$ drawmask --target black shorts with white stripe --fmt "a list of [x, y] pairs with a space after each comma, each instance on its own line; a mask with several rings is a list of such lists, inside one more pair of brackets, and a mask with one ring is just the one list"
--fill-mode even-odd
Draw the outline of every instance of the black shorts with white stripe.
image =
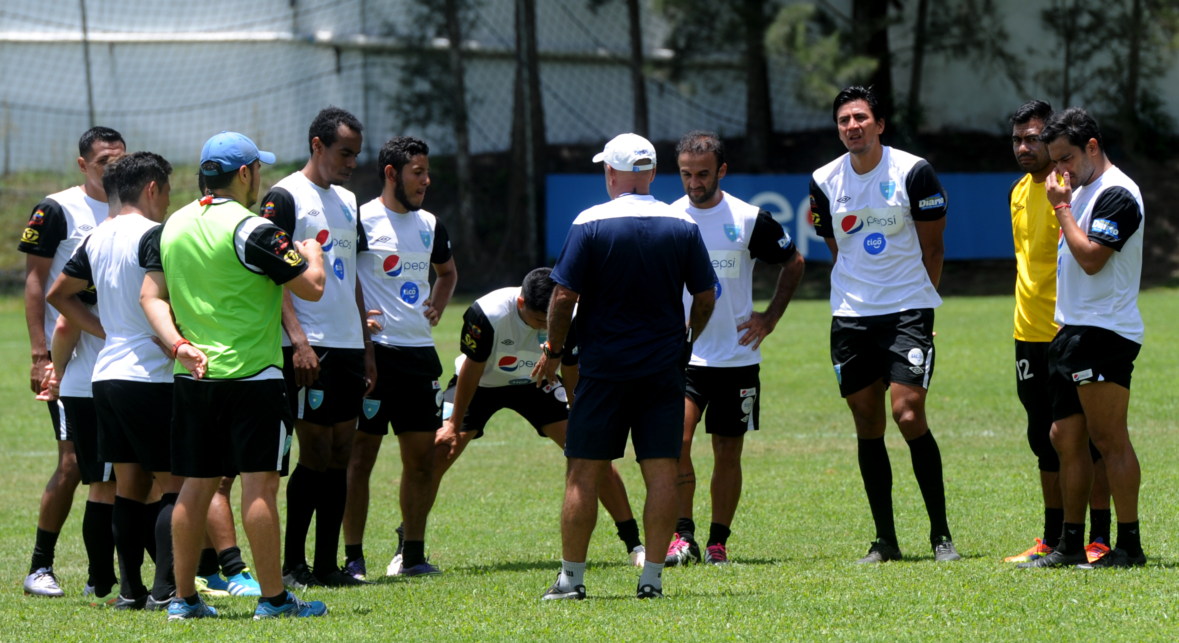
[[114, 480], [113, 465], [109, 462], [105, 462], [98, 456], [98, 420], [93, 398], [75, 397], [62, 397], [54, 403], [58, 406], [61, 420], [75, 446], [76, 458], [80, 472], [82, 483], [87, 485], [97, 482], [108, 482]]
[[934, 368], [934, 348], [933, 343], [934, 309], [917, 309], [882, 315], [857, 317], [833, 317], [831, 332], [831, 357], [842, 397], [847, 397], [873, 384], [877, 380], [883, 380], [885, 385], [894, 382], [928, 389]]
[[294, 425], [287, 400], [286, 385], [282, 379], [220, 380], [195, 380], [190, 377], [176, 377], [172, 430], [172, 474], [187, 477], [210, 478], [256, 472], [275, 471], [285, 475], [288, 467], [292, 433]]

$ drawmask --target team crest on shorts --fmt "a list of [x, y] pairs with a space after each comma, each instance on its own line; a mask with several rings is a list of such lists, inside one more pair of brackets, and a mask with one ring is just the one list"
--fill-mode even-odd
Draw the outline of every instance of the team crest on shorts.
[[371, 420], [378, 412], [381, 404], [381, 400], [365, 399], [362, 404], [362, 409], [366, 419]]
[[837, 377], [837, 384], [842, 384], [841, 371], [841, 364], [835, 364], [834, 367], [835, 373]]
[[738, 239], [740, 234], [740, 230], [739, 226], [732, 224], [724, 224], [724, 231], [727, 238], [732, 242], [736, 242]]
[[310, 407], [314, 410], [319, 408], [322, 404], [324, 397], [324, 393], [322, 390], [308, 389], [308, 402]]
[[888, 181], [880, 182], [879, 186], [881, 192], [885, 199], [892, 199], [895, 194], [895, 190], [896, 186], [895, 181], [890, 180]]
[[283, 456], [285, 457], [289, 454], [292, 444], [292, 435], [288, 433], [285, 437]]

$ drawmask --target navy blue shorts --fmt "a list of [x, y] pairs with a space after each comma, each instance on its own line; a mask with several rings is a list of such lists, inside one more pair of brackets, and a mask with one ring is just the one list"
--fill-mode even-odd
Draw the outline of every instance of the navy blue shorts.
[[680, 457], [683, 439], [685, 384], [683, 371], [678, 365], [658, 373], [630, 380], [601, 379], [585, 376], [579, 377], [567, 427], [565, 457], [593, 460], [614, 460], [624, 456], [628, 434], [632, 436], [637, 460]]

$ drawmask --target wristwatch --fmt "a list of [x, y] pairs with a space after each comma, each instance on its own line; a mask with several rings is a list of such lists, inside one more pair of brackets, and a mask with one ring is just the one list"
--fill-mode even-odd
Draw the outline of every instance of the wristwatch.
[[542, 346], [543, 352], [546, 357], [551, 359], [554, 358], [558, 358], [563, 355], [563, 351], [554, 351], [552, 348], [550, 343], [546, 341]]

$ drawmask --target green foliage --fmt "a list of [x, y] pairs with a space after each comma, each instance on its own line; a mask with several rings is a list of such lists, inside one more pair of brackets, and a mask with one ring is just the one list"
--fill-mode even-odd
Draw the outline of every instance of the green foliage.
[[981, 70], [1001, 74], [1009, 80], [1019, 92], [1023, 91], [1023, 70], [1027, 60], [1013, 53], [1008, 32], [1005, 26], [1005, 16], [994, 0], [957, 0], [944, 2], [932, 2], [929, 19], [927, 53], [933, 54], [940, 53], [952, 59], [974, 61]]
[[[1041, 482], [1026, 440], [1026, 419], [1016, 395], [1011, 333], [1012, 297], [948, 298], [937, 314], [937, 366], [928, 401], [929, 419], [943, 456], [950, 522], [963, 562], [934, 565], [926, 541], [927, 521], [904, 441], [891, 422], [886, 437], [894, 470], [894, 504], [905, 561], [867, 569], [850, 563], [866, 552], [873, 527], [857, 466], [855, 432], [845, 403], [838, 395], [827, 348], [831, 314], [826, 301], [796, 301], [763, 346], [761, 430], [744, 440], [744, 492], [729, 544], [734, 565], [723, 569], [695, 566], [664, 571], [668, 600], [644, 603], [632, 599], [638, 572], [624, 565], [625, 554], [606, 511], [600, 511], [589, 554], [588, 601], [572, 604], [542, 604], [538, 599], [560, 568], [559, 518], [565, 467], [561, 451], [509, 410], [497, 415], [446, 475], [430, 518], [426, 548], [447, 575], [429, 580], [393, 581], [382, 576], [396, 544], [399, 461], [396, 440], [387, 437], [375, 469], [365, 551], [375, 587], [302, 591], [300, 597], [327, 601], [330, 611], [325, 619], [252, 622], [253, 598], [212, 598], [222, 617], [212, 622], [167, 623], [162, 614], [101, 611], [85, 606], [80, 596], [87, 571], [80, 526], [86, 495], [80, 489], [58, 545], [56, 565], [68, 597], [49, 600], [23, 597], [20, 587], [33, 545], [38, 499], [57, 457], [44, 406], [28, 392], [23, 309], [17, 299], [0, 299], [0, 379], [0, 405], [7, 411], [0, 439], [0, 570], [0, 641], [449, 641], [768, 641], [795, 640], [900, 641], [1063, 641], [1176, 640], [1176, 565], [1179, 560], [1179, 406], [1174, 389], [1179, 370], [1179, 291], [1144, 292], [1139, 302], [1148, 327], [1147, 347], [1136, 362], [1128, 426], [1144, 472], [1140, 517], [1148, 567], [1129, 571], [1017, 570], [1001, 558], [1025, 550], [1042, 529]], [[706, 532], [709, 518], [708, 484], [714, 465], [707, 435], [699, 431], [692, 451], [699, 482], [694, 511], [699, 533]], [[449, 378], [465, 302], [452, 302], [434, 333]], [[645, 490], [633, 455], [617, 462], [640, 522]], [[253, 559], [239, 522], [237, 534], [247, 563]], [[240, 485], [234, 485], [234, 512], [239, 520]], [[284, 490], [279, 489], [280, 516], [285, 514]]]
[[849, 54], [843, 43], [843, 35], [834, 29], [824, 34], [816, 18], [816, 7], [812, 4], [794, 4], [781, 8], [766, 34], [767, 50], [790, 58], [801, 70], [800, 81], [795, 88], [796, 95], [803, 104], [817, 108], [828, 108], [836, 95], [845, 87], [870, 77], [880, 63], [873, 58]]
[[[654, 0], [655, 11], [662, 13], [671, 27], [664, 46], [674, 51], [676, 55], [672, 60], [671, 76], [677, 80], [686, 77], [686, 64], [693, 60], [704, 59], [721, 54], [733, 54], [744, 55], [746, 48], [746, 26], [744, 12], [749, 2], [718, 2], [711, 0]], [[782, 4], [781, 0], [763, 0], [756, 3], [757, 19], [767, 23], [776, 15], [777, 8]]]

